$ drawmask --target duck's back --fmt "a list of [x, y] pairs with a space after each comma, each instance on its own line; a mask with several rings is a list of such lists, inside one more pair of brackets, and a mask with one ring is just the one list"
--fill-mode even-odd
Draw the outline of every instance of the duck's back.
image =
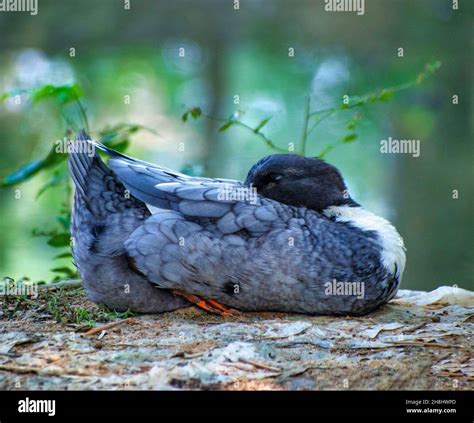
[[[222, 216], [206, 219], [187, 216], [177, 211], [158, 211], [133, 233], [125, 243], [128, 253], [150, 281], [168, 289], [178, 289], [206, 298], [213, 298], [226, 305], [242, 310], [267, 310], [321, 314], [362, 314], [371, 311], [387, 300], [394, 286], [391, 277], [381, 263], [380, 249], [376, 234], [334, 222], [310, 210], [288, 206], [266, 199], [260, 199], [257, 204], [243, 203], [228, 204], [228, 209]], [[356, 289], [350, 294], [333, 289], [341, 282]]]

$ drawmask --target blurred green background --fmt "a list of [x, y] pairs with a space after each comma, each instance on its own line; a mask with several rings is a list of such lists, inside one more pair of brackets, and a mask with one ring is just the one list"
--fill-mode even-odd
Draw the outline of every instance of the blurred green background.
[[[141, 124], [154, 129], [156, 133], [141, 131], [133, 135], [129, 154], [170, 167], [227, 178], [244, 178], [251, 164], [272, 151], [253, 133], [237, 126], [219, 133], [220, 123], [202, 118], [184, 123], [180, 116], [191, 107], [198, 106], [207, 114], [226, 118], [238, 109], [244, 112], [241, 120], [253, 126], [266, 117], [273, 116], [262, 131], [281, 147], [300, 142], [306, 96], [310, 95], [313, 111], [340, 104], [343, 95], [361, 94], [413, 80], [427, 62], [442, 61], [440, 70], [421, 85], [397, 94], [391, 101], [361, 107], [356, 140], [334, 148], [324, 157], [342, 171], [353, 197], [366, 208], [391, 220], [405, 239], [408, 259], [402, 289], [426, 289], [455, 284], [472, 290], [474, 272], [472, 102], [472, 1], [459, 1], [459, 10], [453, 10], [451, 0], [365, 0], [365, 14], [325, 12], [324, 1], [242, 0], [237, 11], [233, 0], [188, 0], [160, 1], [130, 0], [130, 11], [124, 8], [124, 0], [62, 0], [39, 0], [39, 14], [0, 12], [0, 94], [19, 88], [30, 89], [47, 84], [60, 85], [76, 82], [82, 87], [92, 136], [105, 127], [124, 122]], [[32, 229], [47, 230], [54, 228], [58, 205], [68, 194], [61, 185], [36, 199], [37, 191], [50, 176], [41, 173], [27, 183], [0, 189], [0, 275], [17, 279], [27, 276], [33, 280], [50, 280], [56, 249], [47, 245], [44, 238], [32, 236]], [[25, 99], [17, 105], [12, 97], [0, 103], [0, 176], [6, 176], [24, 163], [45, 156], [55, 141], [63, 138], [66, 125], [54, 103], [43, 102], [34, 107]], [[309, 137], [307, 154], [316, 155], [347, 133], [346, 125], [355, 114], [347, 110], [324, 120]], [[422, 153], [417, 159], [408, 154], [380, 154], [381, 139], [420, 139]], [[459, 95], [459, 104], [453, 104], [452, 96]], [[294, 48], [295, 57], [289, 57], [288, 48]], [[397, 55], [400, 47], [404, 48], [404, 58]], [[458, 190], [459, 198], [453, 200], [453, 190]], [[75, 57], [70, 56], [70, 48], [75, 48]], [[178, 54], [185, 47], [185, 57]], [[236, 94], [241, 103], [234, 104]]]

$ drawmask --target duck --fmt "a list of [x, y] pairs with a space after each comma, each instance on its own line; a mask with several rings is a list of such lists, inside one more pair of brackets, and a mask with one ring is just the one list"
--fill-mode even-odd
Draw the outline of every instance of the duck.
[[[267, 311], [319, 315], [359, 316], [372, 312], [392, 299], [399, 288], [406, 261], [403, 239], [389, 221], [365, 209], [351, 198], [342, 175], [336, 167], [321, 159], [292, 154], [274, 154], [263, 158], [250, 168], [245, 181], [189, 176], [171, 169], [127, 156], [92, 140], [83, 130], [70, 145], [68, 165], [75, 188], [71, 224], [72, 248], [74, 260], [82, 279], [85, 290], [92, 301], [120, 311], [129, 309], [141, 313], [160, 313], [194, 305], [222, 316], [238, 313]], [[107, 164], [101, 159], [98, 150], [108, 156]]]

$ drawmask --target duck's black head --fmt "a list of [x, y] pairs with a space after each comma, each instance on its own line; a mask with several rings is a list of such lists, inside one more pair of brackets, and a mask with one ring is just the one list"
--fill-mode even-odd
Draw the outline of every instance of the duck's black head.
[[245, 182], [248, 186], [253, 185], [259, 194], [288, 205], [305, 207], [320, 212], [328, 207], [346, 205], [356, 206], [357, 204], [350, 197], [343, 179], [339, 171], [333, 166], [320, 159], [314, 158], [309, 158], [294, 154], [275, 154], [263, 158], [250, 169]]

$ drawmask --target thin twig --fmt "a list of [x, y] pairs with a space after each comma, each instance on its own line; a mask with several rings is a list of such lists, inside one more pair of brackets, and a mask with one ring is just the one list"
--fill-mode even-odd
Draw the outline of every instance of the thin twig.
[[304, 116], [302, 133], [301, 144], [301, 151], [302, 155], [305, 155], [306, 150], [306, 146], [308, 134], [308, 129], [309, 117], [310, 109], [311, 97], [309, 94], [306, 98], [304, 112]]
[[240, 362], [254, 366], [254, 367], [263, 369], [275, 372], [282, 372], [282, 369], [268, 365], [265, 363], [258, 362], [241, 357], [239, 359]]
[[79, 107], [80, 113], [87, 132], [88, 133], [90, 132], [88, 120], [87, 115], [85, 109], [82, 104], [78, 97], [76, 97], [76, 101]]
[[242, 122], [237, 120], [235, 123], [236, 124], [251, 131], [261, 137], [264, 142], [271, 148], [275, 150], [280, 152], [287, 153], [288, 151], [287, 149], [281, 148], [275, 145], [275, 144], [272, 140], [265, 136], [262, 132], [258, 131], [256, 133], [255, 129], [248, 125]]
[[428, 342], [422, 341], [399, 341], [395, 342], [390, 342], [391, 345], [396, 346], [424, 346], [428, 347], [447, 348], [467, 348], [466, 346], [462, 345], [458, 345], [454, 344], [454, 345], [443, 343]]
[[134, 321], [134, 319], [132, 318], [128, 318], [126, 319], [114, 322], [111, 323], [103, 326], [99, 326], [92, 329], [87, 332], [84, 333], [85, 336], [89, 336], [115, 327], [121, 325], [125, 323], [130, 323]]
[[401, 91], [408, 89], [419, 84], [419, 82], [415, 81], [411, 81], [400, 85], [380, 90], [380, 89], [364, 95], [360, 96], [352, 96], [356, 99], [353, 103], [347, 104], [343, 103], [343, 104], [333, 107], [326, 108], [310, 112], [309, 116], [311, 117], [330, 112], [334, 113], [334, 112], [352, 109], [359, 107], [367, 103], [372, 98], [374, 102], [380, 100], [376, 97], [385, 91], [394, 94]]
[[[353, 101], [348, 104], [344, 103], [334, 107], [330, 107], [310, 112], [310, 96], [307, 97], [303, 129], [301, 142], [302, 146], [301, 151], [294, 152], [305, 155], [308, 136], [321, 122], [337, 112], [353, 109], [374, 102], [384, 101], [389, 98], [386, 95], [392, 96], [396, 93], [421, 84], [426, 78], [434, 74], [440, 66], [440, 61], [435, 63], [426, 65], [424, 70], [418, 74], [414, 80], [398, 85], [387, 88], [376, 90], [362, 96], [352, 96]], [[279, 147], [270, 139], [263, 134], [258, 128], [254, 128], [237, 119], [233, 120], [215, 117], [205, 114], [201, 114], [208, 119], [226, 124], [230, 123], [233, 125], [237, 125], [251, 131], [262, 139], [268, 147], [279, 152], [287, 153], [289, 149], [284, 149]], [[333, 148], [337, 144], [345, 141], [342, 140], [337, 143], [328, 146], [319, 154], [322, 156]], [[308, 128], [310, 119], [316, 116], [316, 121]]]
[[[264, 134], [260, 131], [256, 131], [255, 129], [239, 120], [233, 120], [233, 125], [237, 125], [248, 130], [257, 135], [265, 142], [267, 146], [277, 151], [284, 153], [288, 153], [288, 150], [279, 147], [270, 139]], [[223, 123], [228, 123], [230, 119], [219, 118], [215, 117], [205, 114], [203, 116], [211, 120]]]
[[333, 115], [336, 111], [337, 110], [331, 110], [327, 112], [326, 113], [326, 114], [318, 119], [317, 119], [309, 129], [307, 132], [307, 135], [308, 137], [315, 128], [318, 125], [323, 121]]

